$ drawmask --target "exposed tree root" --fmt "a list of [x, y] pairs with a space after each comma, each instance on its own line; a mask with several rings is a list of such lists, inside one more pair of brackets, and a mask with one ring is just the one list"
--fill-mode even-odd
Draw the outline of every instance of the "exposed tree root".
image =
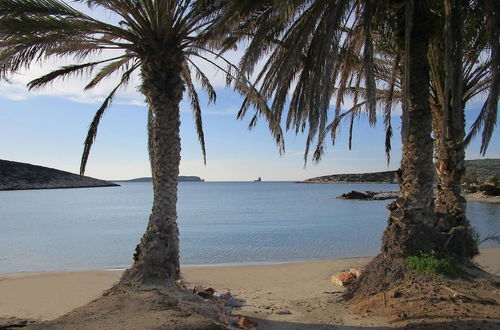
[[387, 258], [383, 255], [379, 254], [366, 266], [358, 279], [346, 288], [343, 298], [347, 300], [355, 298], [356, 299], [362, 299], [388, 289], [398, 284], [406, 278], [408, 274], [404, 259], [400, 258]]

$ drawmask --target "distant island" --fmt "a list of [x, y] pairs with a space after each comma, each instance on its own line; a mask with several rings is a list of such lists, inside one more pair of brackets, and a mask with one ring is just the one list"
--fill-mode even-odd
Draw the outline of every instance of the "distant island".
[[300, 183], [397, 183], [396, 178], [396, 171], [386, 171], [384, 172], [361, 173], [351, 174], [338, 174], [323, 176], [312, 178], [305, 180]]
[[119, 186], [118, 184], [72, 173], [51, 168], [24, 163], [4, 160], [0, 160], [0, 190], [19, 190], [42, 189], [80, 188], [97, 187], [102, 187]]
[[[361, 173], [351, 174], [337, 174], [317, 177], [308, 179], [299, 183], [397, 183], [396, 171], [384, 171], [382, 172]], [[474, 160], [465, 160], [466, 176], [474, 176], [478, 182], [482, 182], [500, 172], [500, 159], [478, 159]]]
[[[179, 182], [203, 182], [205, 181], [201, 178], [197, 176], [179, 176], [178, 179]], [[127, 180], [114, 180], [114, 182], [152, 182], [152, 178], [150, 177], [140, 177], [142, 178], [138, 178]]]

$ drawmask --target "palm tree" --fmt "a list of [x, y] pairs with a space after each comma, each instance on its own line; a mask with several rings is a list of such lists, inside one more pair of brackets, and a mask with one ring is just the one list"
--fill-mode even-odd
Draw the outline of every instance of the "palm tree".
[[[480, 114], [478, 120], [487, 113], [496, 115], [498, 104], [498, 89], [494, 90], [493, 82], [498, 74], [495, 70], [495, 58], [488, 56], [489, 40], [488, 35], [490, 28], [487, 23], [485, 3], [479, 1], [444, 7], [444, 29], [447, 42], [443, 43], [438, 40], [433, 41], [430, 54], [432, 83], [431, 93], [432, 97], [433, 126], [435, 141], [435, 153], [437, 178], [435, 211], [438, 218], [438, 227], [444, 238], [442, 250], [460, 259], [469, 259], [478, 253], [471, 225], [465, 215], [466, 203], [461, 193], [462, 179], [465, 173], [465, 107], [468, 101], [478, 95], [487, 92], [487, 97], [482, 109], [488, 109]], [[483, 137], [482, 152], [485, 152], [492, 134], [487, 132]], [[490, 116], [483, 132], [490, 131], [496, 120]]]
[[[208, 79], [194, 60], [196, 58], [207, 61], [230, 76], [238, 70], [222, 57], [217, 60], [206, 55], [215, 53], [206, 46], [208, 28], [217, 15], [217, 7], [208, 7], [204, 1], [178, 0], [81, 0], [94, 10], [98, 8], [114, 13], [121, 20], [116, 24], [98, 20], [77, 10], [60, 0], [0, 0], [0, 78], [5, 78], [47, 58], [73, 57], [76, 63], [53, 71], [29, 83], [30, 89], [43, 87], [56, 80], [91, 72], [98, 70], [84, 89], [91, 89], [107, 78], [118, 74], [119, 79], [94, 116], [85, 141], [80, 172], [84, 173], [90, 149], [95, 139], [99, 122], [118, 90], [129, 83], [134, 72], [139, 72], [141, 81], [139, 89], [145, 97], [148, 108], [148, 143], [153, 182], [154, 199], [147, 229], [135, 251], [133, 265], [122, 275], [121, 284], [134, 288], [171, 285], [179, 276], [179, 244], [176, 207], [181, 144], [179, 133], [179, 104], [186, 88], [190, 99], [204, 159], [206, 155], [199, 98], [193, 82], [192, 74], [208, 94], [210, 101], [215, 102], [216, 94]], [[238, 80], [233, 80], [234, 88], [250, 97], [255, 104], [259, 104], [255, 92], [240, 75]], [[279, 127], [270, 125], [279, 141], [280, 136]], [[260, 106], [260, 111], [266, 114], [266, 106], [264, 101]]]
[[[404, 274], [404, 257], [428, 250], [439, 250], [442, 245], [442, 241], [434, 211], [432, 151], [433, 147], [430, 99], [430, 65], [428, 55], [433, 35], [440, 28], [435, 24], [441, 6], [448, 6], [448, 19], [455, 18], [460, 2], [447, 0], [442, 3], [426, 1], [350, 1], [346, 0], [328, 1], [324, 0], [279, 2], [270, 0], [257, 2], [255, 11], [249, 10], [251, 2], [227, 9], [224, 22], [233, 16], [242, 21], [240, 28], [241, 34], [250, 41], [240, 66], [243, 72], [252, 73], [264, 53], [270, 55], [255, 79], [260, 92], [272, 100], [272, 110], [279, 119], [287, 107], [286, 126], [298, 132], [308, 130], [306, 146], [306, 158], [311, 143], [316, 136], [319, 143], [313, 157], [317, 161], [323, 153], [322, 143], [328, 130], [327, 123], [331, 98], [336, 97], [335, 120], [340, 116], [340, 107], [345, 95], [353, 91], [349, 86], [364, 86], [363, 105], [367, 110], [371, 123], [375, 123], [375, 106], [378, 99], [382, 99], [376, 88], [372, 34], [375, 22], [385, 22], [395, 37], [398, 48], [403, 50], [401, 58], [402, 67], [403, 133], [403, 153], [401, 163], [400, 197], [391, 205], [388, 226], [383, 236], [382, 253], [369, 264], [361, 279], [353, 289], [364, 294], [385, 287]], [[243, 37], [233, 34], [233, 40], [228, 39], [228, 48]], [[362, 54], [357, 62], [348, 54]], [[394, 77], [390, 81], [390, 89], [393, 97]], [[246, 113], [245, 103], [240, 115]], [[455, 29], [460, 22], [454, 19]], [[455, 45], [453, 49], [459, 49], [460, 45]], [[455, 90], [450, 95], [458, 95]]]
[[[480, 94], [488, 93], [483, 109], [488, 106], [491, 90], [492, 77], [494, 76], [492, 59], [488, 57], [488, 26], [485, 22], [483, 3], [464, 3], [452, 14], [450, 9], [441, 8], [437, 30], [447, 32], [445, 43], [439, 33], [432, 38], [429, 56], [431, 71], [431, 105], [433, 121], [435, 167], [437, 174], [437, 181], [435, 201], [435, 210], [437, 217], [437, 226], [443, 238], [440, 250], [459, 259], [468, 259], [478, 253], [473, 237], [473, 230], [465, 215], [465, 200], [461, 194], [461, 182], [465, 170], [464, 166], [465, 146], [464, 140], [465, 132], [464, 110], [468, 101]], [[377, 55], [375, 73], [377, 80], [383, 82], [386, 88], [377, 90], [377, 100], [384, 104], [384, 123], [386, 127], [386, 152], [389, 161], [390, 139], [392, 135], [391, 116], [392, 103], [400, 103], [402, 98], [400, 74], [402, 70], [399, 61], [404, 51], [398, 48], [395, 38], [386, 27], [386, 23], [382, 22], [375, 30], [375, 49]], [[350, 140], [352, 136], [352, 119], [358, 114], [364, 102], [360, 102], [334, 119], [326, 129], [334, 131], [339, 129], [341, 120], [350, 115]], [[364, 87], [352, 86], [352, 90], [364, 95]], [[453, 96], [454, 101], [450, 103], [451, 90], [460, 95]], [[462, 29], [457, 28], [458, 21], [463, 25]], [[350, 54], [355, 58], [359, 54]]]

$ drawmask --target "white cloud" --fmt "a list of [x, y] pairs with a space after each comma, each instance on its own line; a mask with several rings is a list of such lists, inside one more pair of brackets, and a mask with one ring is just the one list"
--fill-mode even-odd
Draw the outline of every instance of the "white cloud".
[[236, 115], [238, 111], [238, 109], [234, 108], [224, 108], [226, 109], [219, 110], [213, 109], [203, 110], [202, 112], [203, 114], [212, 115], [224, 115], [222, 116], [229, 115]]

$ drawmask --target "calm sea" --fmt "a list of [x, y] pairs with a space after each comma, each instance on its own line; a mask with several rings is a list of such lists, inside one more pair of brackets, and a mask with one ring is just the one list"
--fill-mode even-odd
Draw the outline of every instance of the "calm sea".
[[[187, 265], [273, 263], [376, 255], [380, 246], [380, 240], [387, 218], [386, 201], [363, 201], [339, 200], [334, 197], [351, 190], [397, 190], [397, 186], [381, 184], [298, 184], [290, 182], [207, 182], [203, 183], [180, 183], [178, 208], [181, 248], [181, 264]], [[121, 187], [78, 189], [15, 191], [0, 192], [0, 273], [33, 271], [125, 268], [131, 264], [133, 251], [145, 229], [152, 201], [152, 187], [150, 183], [124, 183]], [[482, 236], [500, 232], [500, 205], [470, 202], [468, 206], [468, 217]]]

